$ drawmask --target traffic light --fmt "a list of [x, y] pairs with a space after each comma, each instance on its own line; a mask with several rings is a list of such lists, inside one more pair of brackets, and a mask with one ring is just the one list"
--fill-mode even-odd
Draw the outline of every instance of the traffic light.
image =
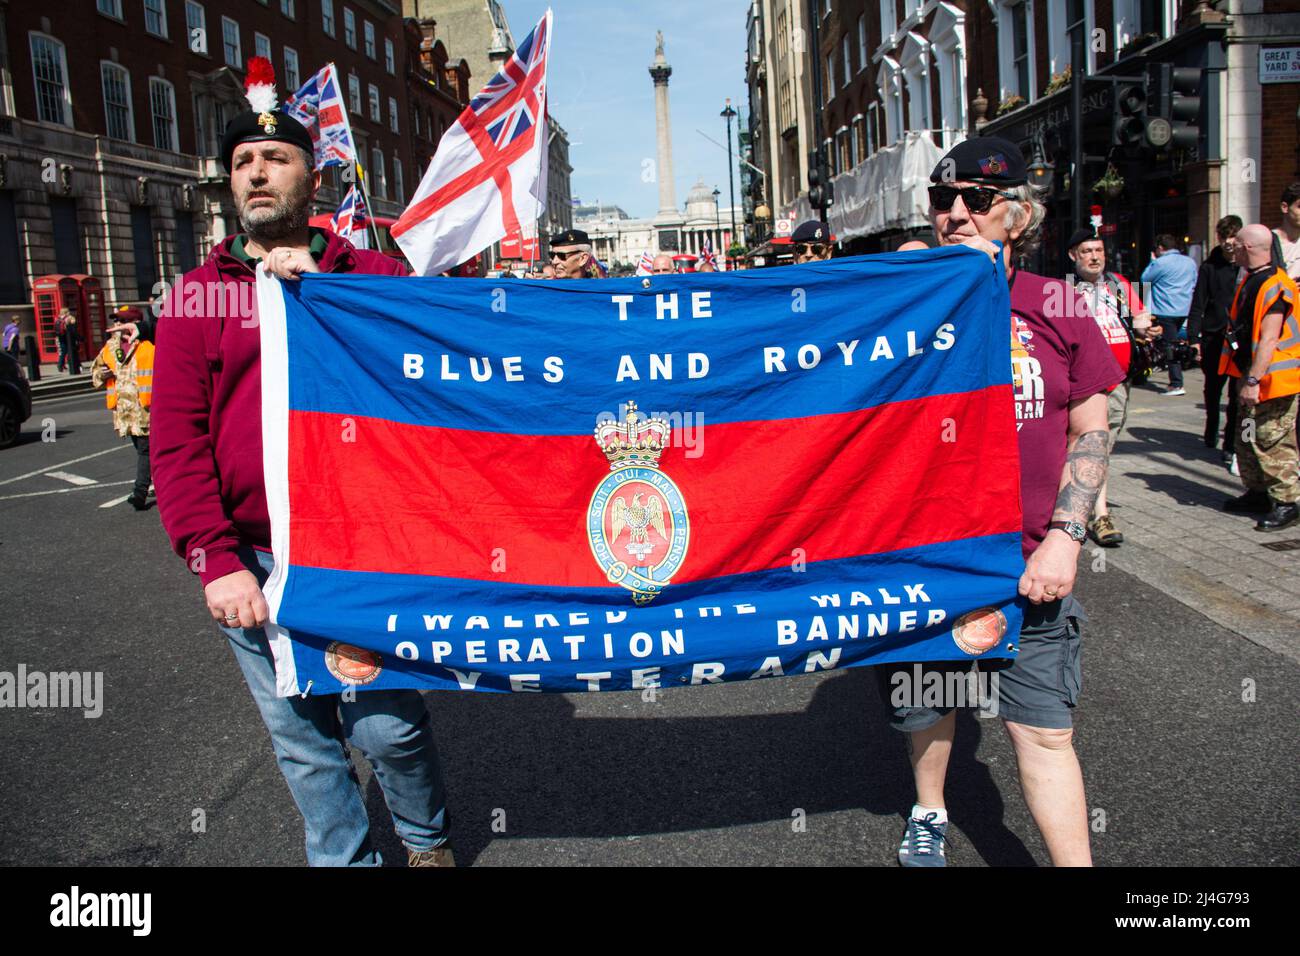
[[1196, 123], [1200, 113], [1201, 100], [1199, 94], [1203, 70], [1193, 67], [1175, 67], [1169, 64], [1150, 64], [1147, 69], [1149, 86], [1153, 92], [1154, 115], [1147, 122], [1146, 138], [1151, 145], [1156, 147], [1193, 148], [1198, 144], [1200, 131]]
[[1148, 123], [1147, 116], [1148, 98], [1145, 84], [1136, 82], [1119, 84], [1115, 89], [1116, 104], [1112, 132], [1112, 146], [1124, 148], [1134, 148], [1142, 146]]
[[[823, 211], [830, 207], [833, 203], [833, 186], [829, 167], [823, 162], [816, 162], [810, 166], [808, 175], [809, 193], [809, 202], [812, 208]], [[820, 156], [814, 153], [814, 158], [820, 160]]]

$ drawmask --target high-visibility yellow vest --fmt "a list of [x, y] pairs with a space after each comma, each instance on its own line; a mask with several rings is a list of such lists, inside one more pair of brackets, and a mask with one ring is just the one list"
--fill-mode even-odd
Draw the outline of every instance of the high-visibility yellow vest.
[[[127, 358], [127, 363], [134, 368], [136, 385], [141, 407], [146, 408], [151, 407], [154, 358], [155, 349], [153, 343], [146, 341], [139, 341]], [[117, 368], [116, 350], [111, 342], [104, 346], [101, 356], [111, 375], [106, 384], [107, 392], [106, 401], [108, 410], [115, 409], [117, 402]]]
[[[1280, 302], [1284, 304], [1283, 322], [1280, 337], [1267, 370], [1260, 378], [1260, 402], [1300, 393], [1300, 321], [1297, 317], [1297, 303], [1300, 299], [1300, 291], [1283, 269], [1278, 268], [1260, 289], [1255, 301], [1252, 323], [1252, 341], [1258, 345], [1263, 317]], [[1233, 361], [1230, 349], [1225, 348], [1221, 355], [1219, 373], [1241, 378], [1244, 374]], [[1239, 284], [1231, 307], [1229, 334], [1246, 318], [1239, 315], [1240, 295], [1249, 277]]]

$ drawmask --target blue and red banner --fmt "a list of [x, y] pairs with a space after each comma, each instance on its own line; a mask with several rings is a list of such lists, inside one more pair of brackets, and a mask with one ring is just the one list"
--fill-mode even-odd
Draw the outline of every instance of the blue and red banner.
[[791, 675], [871, 663], [1011, 656], [1020, 624], [1021, 522], [1006, 283], [983, 253], [951, 248], [754, 271], [591, 281], [500, 280], [313, 275], [285, 285], [259, 273], [266, 480], [276, 566], [267, 587], [281, 694], [406, 687], [516, 691], [606, 691]]

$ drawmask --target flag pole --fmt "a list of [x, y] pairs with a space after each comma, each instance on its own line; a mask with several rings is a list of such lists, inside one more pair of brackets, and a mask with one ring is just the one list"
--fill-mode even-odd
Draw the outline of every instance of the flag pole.
[[354, 150], [353, 160], [356, 182], [360, 186], [361, 197], [366, 209], [367, 221], [374, 243], [374, 251], [381, 251], [378, 231], [374, 221], [375, 213], [366, 188], [364, 170], [360, 158], [356, 153], [358, 148], [356, 139], [351, 128], [348, 105], [343, 94], [343, 88], [339, 82], [336, 64], [329, 60], [328, 65], [331, 77], [338, 92], [344, 120], [348, 133], [348, 139]]

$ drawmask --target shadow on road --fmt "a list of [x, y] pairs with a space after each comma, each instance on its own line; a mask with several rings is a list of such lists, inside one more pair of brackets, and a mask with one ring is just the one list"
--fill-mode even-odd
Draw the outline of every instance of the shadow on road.
[[[887, 726], [872, 675], [856, 668], [821, 684], [805, 712], [745, 716], [593, 718], [575, 715], [573, 702], [560, 695], [506, 695], [448, 692], [426, 693], [449, 789], [454, 850], [461, 865], [471, 864], [493, 840], [517, 838], [613, 838], [791, 820], [796, 807], [810, 815], [861, 807], [871, 814], [898, 816], [895, 841], [915, 796], [902, 736]], [[1035, 865], [1027, 848], [1004, 824], [1004, 803], [987, 767], [976, 758], [982, 732], [997, 731], [967, 710], [960, 712], [947, 792], [948, 807], [966, 841], [990, 865]], [[388, 860], [399, 865], [406, 856], [395, 835], [377, 783], [371, 778], [366, 796], [375, 840]], [[626, 693], [628, 710], [661, 708], [676, 691], [662, 691], [659, 706]], [[889, 842], [863, 862], [891, 863], [897, 843]], [[493, 813], [505, 817], [505, 833], [492, 831]], [[491, 721], [485, 720], [483, 707], [492, 707]]]

